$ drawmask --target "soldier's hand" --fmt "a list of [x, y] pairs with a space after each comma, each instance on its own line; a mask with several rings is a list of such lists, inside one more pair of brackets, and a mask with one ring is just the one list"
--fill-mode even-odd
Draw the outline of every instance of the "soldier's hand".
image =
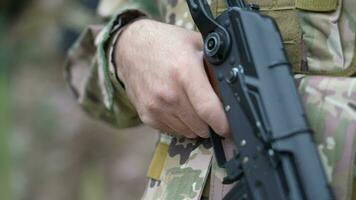
[[140, 119], [146, 124], [157, 129], [182, 135], [189, 138], [202, 137], [208, 137], [208, 125], [214, 129], [217, 133], [223, 136], [227, 136], [229, 129], [227, 119], [219, 99], [212, 89], [205, 72], [203, 64], [202, 41], [200, 34], [174, 26], [146, 19], [142, 19], [131, 24], [122, 34], [118, 42], [116, 49], [116, 59], [118, 75], [125, 85], [128, 96], [138, 112]]

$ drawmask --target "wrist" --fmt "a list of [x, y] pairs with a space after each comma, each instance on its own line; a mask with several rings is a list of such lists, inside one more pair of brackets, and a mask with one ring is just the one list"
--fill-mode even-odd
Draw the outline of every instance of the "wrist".
[[113, 35], [111, 36], [109, 52], [109, 57], [111, 68], [114, 72], [115, 78], [115, 82], [117, 82], [124, 88], [125, 88], [124, 83], [124, 78], [122, 75], [119, 65], [120, 65], [120, 60], [122, 60], [118, 58], [118, 46], [122, 46], [119, 44], [119, 40], [122, 36], [122, 35], [130, 26], [131, 25], [142, 19], [146, 19], [148, 17], [144, 15], [138, 15], [138, 16], [131, 18], [128, 19], [124, 17], [121, 20], [121, 25], [113, 30]]

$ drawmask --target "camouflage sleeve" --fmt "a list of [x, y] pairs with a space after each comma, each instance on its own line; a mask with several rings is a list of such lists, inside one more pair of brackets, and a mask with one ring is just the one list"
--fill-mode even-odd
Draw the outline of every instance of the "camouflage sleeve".
[[98, 7], [97, 11], [100, 16], [105, 17], [111, 17], [118, 13], [122, 13], [126, 10], [138, 10], [154, 18], [159, 19], [161, 18], [162, 14], [162, 9], [159, 9], [159, 5], [160, 5], [159, 1], [155, 0], [105, 0], [101, 0], [98, 6]]
[[104, 26], [90, 26], [84, 31], [68, 53], [67, 60], [65, 64], [65, 76], [66, 80], [73, 92], [78, 102], [83, 109], [93, 117], [107, 122], [119, 128], [125, 128], [139, 124], [140, 120], [135, 109], [129, 100], [122, 86], [117, 83], [116, 74], [114, 74], [114, 70], [110, 70], [110, 66], [108, 53], [110, 48], [111, 38], [117, 35], [117, 30], [136, 18], [144, 16], [157, 18], [159, 15], [154, 6], [156, 1], [152, 0], [142, 2], [125, 0], [121, 1], [113, 1], [105, 0], [100, 3], [98, 10], [99, 14], [103, 16], [113, 16], [109, 23]]

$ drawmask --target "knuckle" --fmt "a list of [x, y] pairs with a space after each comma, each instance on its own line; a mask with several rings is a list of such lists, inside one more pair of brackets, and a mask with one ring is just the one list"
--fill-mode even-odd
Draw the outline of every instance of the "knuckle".
[[179, 102], [179, 95], [175, 92], [177, 91], [171, 90], [167, 90], [163, 92], [161, 96], [163, 101], [169, 105], [177, 105]]
[[202, 118], [206, 120], [206, 121], [210, 121], [210, 120], [213, 116], [215, 112], [214, 111], [213, 103], [205, 101], [207, 102], [203, 102], [198, 105], [197, 106], [196, 110], [198, 115]]
[[202, 40], [202, 36], [198, 33], [193, 32], [189, 32], [189, 34], [186, 34], [185, 39], [188, 44], [193, 44], [197, 45], [202, 46], [203, 41]]
[[178, 65], [183, 65], [181, 66], [185, 65], [178, 59], [177, 63], [178, 62], [181, 64], [176, 64], [171, 67], [169, 71], [169, 75], [170, 79], [177, 83], [180, 83], [181, 82], [183, 77], [185, 77], [182, 74], [182, 68]]
[[160, 112], [160, 108], [159, 103], [157, 98], [156, 97], [151, 100], [149, 100], [144, 104], [144, 108], [146, 111], [147, 112], [153, 114], [151, 113], [156, 113]]
[[177, 105], [179, 101], [179, 94], [177, 94], [177, 91], [172, 87], [163, 87], [156, 92], [155, 91], [154, 98], [154, 102], [156, 102], [155, 105], [152, 105], [153, 108], [160, 109], [159, 103], [163, 103], [169, 105]]
[[149, 115], [152, 119], [152, 116], [156, 116], [158, 112], [159, 114], [160, 109], [159, 102], [157, 102], [157, 99], [151, 94], [150, 96], [144, 99], [143, 98], [139, 107], [138, 113], [142, 115]]

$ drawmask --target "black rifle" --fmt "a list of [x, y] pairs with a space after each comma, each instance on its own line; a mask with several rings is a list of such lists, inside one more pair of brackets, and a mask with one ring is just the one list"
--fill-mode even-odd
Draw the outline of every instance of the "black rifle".
[[187, 0], [191, 14], [204, 39], [204, 55], [211, 80], [216, 86], [215, 90], [220, 97], [225, 108], [234, 144], [236, 148], [233, 158], [227, 161], [220, 137], [210, 128], [210, 137], [213, 144], [216, 159], [219, 166], [225, 168], [227, 175], [224, 179], [223, 184], [237, 183], [223, 199], [227, 200], [236, 199], [273, 200], [297, 200], [301, 199], [314, 200], [328, 200], [333, 198], [327, 179], [308, 125], [294, 81], [277, 26], [271, 18], [260, 14], [257, 5], [246, 4], [243, 0], [227, 0], [228, 8], [215, 19], [211, 13], [208, 3], [204, 0]]

